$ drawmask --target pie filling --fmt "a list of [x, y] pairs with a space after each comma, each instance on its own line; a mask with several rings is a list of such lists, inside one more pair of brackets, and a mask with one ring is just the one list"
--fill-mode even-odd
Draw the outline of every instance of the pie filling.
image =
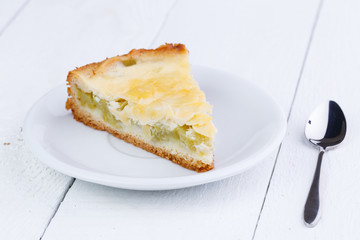
[[[171, 143], [179, 143], [179, 146], [187, 152], [193, 154], [194, 153], [200, 157], [207, 155], [212, 159], [212, 151], [213, 149], [211, 139], [193, 130], [192, 126], [186, 125], [178, 126], [173, 129], [170, 129], [166, 126], [160, 123], [153, 125], [142, 125], [133, 120], [130, 120], [132, 126], [136, 126], [137, 132], [141, 132], [149, 140], [155, 145]], [[82, 107], [86, 107], [91, 110], [95, 110], [99, 111], [101, 118], [102, 116], [103, 121], [112, 126], [113, 128], [125, 131], [127, 129], [127, 125], [113, 115], [109, 109], [109, 103], [107, 100], [101, 99], [91, 92], [85, 92], [76, 86], [76, 91], [77, 99]], [[122, 111], [128, 104], [127, 100], [121, 99], [116, 100], [119, 106], [116, 111]]]

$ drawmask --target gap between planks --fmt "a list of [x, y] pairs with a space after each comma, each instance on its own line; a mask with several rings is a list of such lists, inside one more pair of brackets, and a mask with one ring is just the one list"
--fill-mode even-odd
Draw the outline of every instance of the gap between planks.
[[3, 35], [6, 30], [14, 21], [21, 13], [29, 3], [32, 0], [26, 0], [18, 9], [14, 14], [4, 26], [1, 30], [0, 28], [0, 38]]
[[[10, 26], [22, 12], [30, 2], [32, 0], [27, 0], [23, 2], [23, 3], [9, 20], [0, 31], [0, 37], [2, 36], [8, 27], [10, 27]], [[46, 227], [40, 238], [41, 240], [43, 236], [52, 219], [55, 215], [61, 203], [64, 199], [67, 193], [73, 184], [75, 180], [74, 178], [73, 178], [69, 185], [69, 186], [66, 191], [65, 191], [61, 200], [58, 205], [57, 205], [55, 210]], [[21, 129], [22, 131], [22, 128]]]
[[169, 9], [165, 16], [163, 21], [162, 22], [158, 31], [154, 37], [149, 47], [152, 47], [154, 43], [155, 43], [163, 29], [164, 29], [166, 22], [170, 14], [175, 7], [176, 5], [178, 0], [175, 0], [172, 5]]
[[[56, 215], [62, 203], [66, 197], [71, 188], [77, 179], [75, 178], [73, 178], [70, 183], [68, 187], [64, 192], [62, 197], [55, 209], [53, 214], [49, 220], [39, 240], [41, 240], [46, 232], [51, 223], [53, 219]], [[151, 42], [150, 47], [155, 43], [157, 39], [164, 27], [169, 15], [174, 8], [177, 2], [177, 0], [175, 0], [171, 7], [169, 9], [164, 18], [164, 19], [161, 24], [158, 31]], [[8, 22], [11, 23], [21, 11], [31, 0], [27, 0], [26, 3], [23, 4], [16, 13], [14, 17]], [[2, 33], [2, 31], [1, 30], [0, 33], [0, 37]], [[5, 26], [3, 29], [4, 29], [7, 27]]]
[[[320, 0], [318, 6], [310, 34], [308, 42], [305, 53], [299, 73], [296, 86], [295, 89], [294, 96], [291, 103], [287, 119], [288, 123], [291, 116], [291, 115], [293, 107], [297, 94], [298, 90], [306, 63], [308, 55], [309, 54], [312, 42], [316, 29], [320, 15], [323, 5], [324, 0]], [[261, 217], [262, 212], [266, 201], [267, 196], [271, 183], [272, 178], [276, 167], [279, 155], [281, 150], [282, 144], [280, 144], [280, 145], [277, 152], [275, 160], [269, 180], [265, 193], [263, 200], [263, 201], [259, 214], [254, 230], [253, 234], [252, 239], [253, 240], [255, 239], [256, 233]]]
[[52, 220], [55, 216], [61, 205], [61, 204], [64, 200], [71, 187], [72, 187], [76, 179], [77, 178], [72, 178], [72, 179], [69, 184], [69, 185], [65, 191], [64, 191], [63, 195], [60, 200], [55, 209], [54, 210], [54, 211], [46, 226], [39, 239], [41, 240], [43, 237]]

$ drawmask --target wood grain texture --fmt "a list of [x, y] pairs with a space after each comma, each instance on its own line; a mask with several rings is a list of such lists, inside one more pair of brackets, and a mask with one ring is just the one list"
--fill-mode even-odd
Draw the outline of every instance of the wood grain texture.
[[[77, 180], [73, 185], [42, 239], [77, 239], [81, 238], [94, 239], [221, 239], [251, 239], [258, 217], [274, 162], [275, 152], [259, 166], [241, 175], [217, 182], [182, 190], [145, 192], [124, 190], [106, 187]], [[211, 1], [204, 2], [186, 1], [177, 2], [167, 16], [162, 30], [154, 37], [151, 46], [155, 47], [165, 42], [184, 42], [190, 50], [192, 63], [210, 66], [233, 72], [265, 88], [283, 107], [285, 111], [289, 111], [314, 19], [318, 3], [313, 1], [290, 2], [279, 0], [271, 3], [264, 1], [231, 1], [227, 2]]]
[[[287, 136], [284, 141], [278, 161], [255, 239], [360, 239], [360, 177], [359, 173], [360, 165], [360, 153], [359, 149], [360, 139], [360, 130], [359, 126], [360, 112], [359, 104], [360, 100], [359, 92], [360, 88], [360, 64], [360, 34], [358, 30], [360, 26], [360, 3], [356, 1], [339, 2], [332, 0], [326, 0], [324, 4], [305, 68], [291, 116]], [[308, 116], [317, 105], [329, 99], [337, 101], [344, 111], [348, 125], [348, 131], [345, 140], [338, 148], [328, 151], [324, 156], [322, 178], [324, 185], [321, 192], [322, 212], [320, 221], [316, 227], [311, 229], [306, 228], [303, 223], [303, 209], [315, 169], [318, 151], [304, 140], [304, 127]]]
[[319, 1], [295, 1], [290, 2], [285, 0], [267, 1], [262, 0], [250, 1], [246, 0], [236, 1], [221, 1], [215, 0], [203, 2], [179, 1], [165, 23], [164, 28], [154, 41], [153, 47], [165, 42], [183, 42], [190, 51], [190, 59], [192, 64], [197, 64], [216, 68], [231, 72], [245, 79], [254, 83], [267, 91], [283, 108], [285, 112], [289, 110], [294, 94], [297, 81], [306, 49]]
[[17, 0], [9, 1], [4, 0], [0, 1], [0, 36], [5, 32], [6, 28], [10, 26], [12, 22], [21, 12], [21, 11], [28, 1], [24, 0]]
[[39, 239], [42, 235], [73, 179], [48, 168], [37, 160], [24, 143], [21, 132], [22, 123], [26, 113], [32, 104], [43, 94], [61, 82], [65, 83], [66, 76], [68, 71], [92, 61], [97, 61], [109, 56], [128, 51], [136, 46], [148, 46], [158, 31], [168, 10], [171, 6], [172, 2], [159, 1], [150, 3], [143, 1], [108, 1], [104, 2], [96, 1], [49, 1], [33, 0], [27, 5], [6, 30], [5, 34], [0, 37], [0, 67], [2, 76], [0, 82], [0, 153], [0, 239]]
[[[15, 29], [19, 27], [18, 22], [21, 15], [26, 9], [26, 1], [10, 1], [1, 5], [0, 12], [0, 53], [0, 67], [2, 75], [0, 82], [0, 99], [1, 103], [0, 108], [1, 113], [0, 120], [0, 221], [1, 228], [0, 235], [0, 239], [39, 239], [68, 187], [71, 182], [71, 178], [67, 177], [48, 168], [37, 160], [27, 148], [23, 141], [21, 125], [23, 119], [22, 117], [27, 110], [25, 105], [27, 101], [33, 101], [37, 98], [36, 94], [31, 93], [19, 96], [19, 92], [26, 90], [19, 87], [19, 83], [23, 83], [26, 78], [26, 72], [22, 73], [22, 77], [16, 78], [13, 73], [22, 70], [29, 70], [29, 67], [23, 66], [22, 55], [14, 53], [17, 47], [13, 43], [21, 40], [22, 44], [26, 45], [20, 31], [13, 34]], [[16, 58], [20, 59], [20, 64], [12, 64]]]

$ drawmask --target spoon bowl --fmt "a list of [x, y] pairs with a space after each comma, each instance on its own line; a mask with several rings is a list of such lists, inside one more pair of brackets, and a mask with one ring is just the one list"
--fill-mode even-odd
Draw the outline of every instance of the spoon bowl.
[[308, 140], [313, 144], [318, 146], [324, 149], [330, 147], [340, 144], [344, 140], [346, 133], [346, 120], [343, 112], [339, 105], [334, 101], [328, 101], [318, 106], [314, 111], [313, 111], [308, 120], [305, 129], [305, 135]]
[[320, 217], [319, 211], [320, 209], [320, 201], [319, 186], [322, 158], [325, 152], [329, 147], [333, 147], [339, 144], [344, 140], [346, 133], [346, 128], [347, 128], [345, 116], [339, 105], [334, 101], [330, 100], [318, 106], [311, 114], [306, 124], [305, 131], [305, 136], [309, 142], [319, 147], [320, 152], [318, 158], [318, 160], [313, 180], [304, 209], [304, 217], [305, 225], [309, 227], [314, 227], [317, 223]]

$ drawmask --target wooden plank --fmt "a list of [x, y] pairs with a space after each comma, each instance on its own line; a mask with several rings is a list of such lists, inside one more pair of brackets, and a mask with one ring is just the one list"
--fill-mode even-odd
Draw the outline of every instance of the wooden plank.
[[[256, 224], [275, 158], [275, 153], [261, 165], [239, 176], [218, 182], [181, 190], [145, 192], [124, 190], [105, 187], [80, 181], [75, 182], [45, 234], [43, 239], [77, 239], [81, 238], [100, 239], [235, 239], [251, 239]], [[285, 109], [289, 110], [317, 8], [319, 2], [309, 1], [292, 2], [277, 0], [270, 3], [266, 1], [209, 1], [205, 3], [194, 1], [178, 1], [168, 16], [164, 28], [156, 37], [152, 45], [154, 47], [164, 42], [184, 42], [190, 50], [192, 62], [234, 72], [267, 89]]]
[[0, 67], [2, 76], [0, 82], [0, 112], [0, 214], [0, 239], [39, 239], [42, 235], [73, 179], [48, 168], [37, 160], [24, 144], [20, 130], [25, 115], [31, 105], [43, 94], [61, 82], [65, 82], [67, 71], [92, 61], [97, 61], [109, 56], [117, 54], [139, 46], [149, 46], [153, 38], [160, 28], [164, 18], [172, 2], [158, 1], [154, 2], [140, 1], [108, 1], [104, 2], [94, 1], [50, 1], [33, 0], [29, 4], [0, 38]]
[[9, 27], [14, 19], [20, 14], [22, 10], [26, 5], [27, 1], [25, 0], [14, 0], [12, 1], [7, 1], [5, 4], [5, 1], [0, 2], [0, 36], [3, 34], [7, 27]]
[[[360, 177], [359, 173], [360, 165], [360, 156], [359, 147], [360, 143], [359, 128], [360, 111], [358, 105], [360, 98], [359, 92], [360, 88], [360, 69], [358, 65], [360, 61], [360, 34], [359, 30], [360, 16], [359, 17], [360, 3], [356, 1], [341, 2], [333, 0], [328, 0], [324, 3], [306, 65], [292, 112], [290, 120], [288, 134], [283, 144], [269, 192], [257, 231], [255, 239], [360, 239]], [[323, 163], [322, 179], [324, 183], [321, 196], [322, 210], [322, 217], [316, 227], [311, 229], [306, 228], [303, 223], [303, 209], [314, 173], [318, 151], [304, 140], [304, 127], [308, 116], [317, 105], [329, 99], [337, 101], [343, 109], [347, 118], [348, 130], [346, 138], [342, 145], [337, 148], [326, 153]]]
[[[269, 92], [287, 113], [291, 105], [298, 77], [304, 56], [318, 5], [318, 1], [304, 1], [290, 2], [285, 0], [267, 1], [262, 0], [252, 1], [218, 1], [206, 1], [206, 5], [189, 1], [179, 2], [176, 6], [173, 13], [169, 17], [164, 29], [154, 42], [153, 47], [165, 42], [181, 42], [186, 44], [190, 50], [191, 63], [208, 66], [232, 72], [245, 79], [253, 82]], [[182, 17], [185, 13], [186, 17]]]

